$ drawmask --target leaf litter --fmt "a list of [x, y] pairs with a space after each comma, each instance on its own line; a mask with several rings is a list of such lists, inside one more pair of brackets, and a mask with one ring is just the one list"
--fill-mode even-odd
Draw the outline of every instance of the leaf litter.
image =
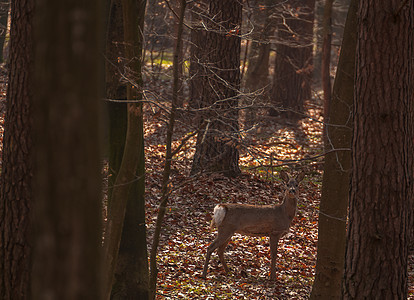
[[[158, 256], [158, 276], [157, 299], [308, 299], [314, 277], [316, 258], [317, 229], [320, 194], [322, 158], [311, 160], [301, 166], [307, 170], [308, 177], [302, 185], [298, 211], [289, 233], [279, 241], [277, 268], [277, 279], [274, 283], [269, 280], [270, 252], [268, 237], [248, 237], [235, 234], [224, 253], [232, 273], [225, 275], [217, 256], [213, 254], [206, 281], [200, 277], [207, 247], [214, 238], [216, 232], [210, 230], [209, 225], [213, 208], [217, 203], [228, 202], [250, 203], [259, 205], [281, 203], [281, 185], [277, 177], [273, 176], [274, 167], [257, 167], [269, 164], [273, 157], [277, 160], [308, 158], [321, 153], [321, 124], [320, 107], [308, 106], [308, 113], [313, 119], [303, 119], [298, 126], [289, 126], [277, 119], [263, 117], [257, 134], [244, 136], [245, 143], [264, 155], [260, 156], [246, 147], [241, 149], [240, 164], [244, 174], [237, 179], [230, 179], [220, 175], [200, 176], [195, 179], [189, 177], [191, 158], [194, 153], [195, 139], [191, 138], [174, 159], [171, 183], [172, 191], [162, 233]], [[164, 163], [165, 143], [165, 123], [159, 121], [155, 113], [147, 109], [145, 124], [146, 182], [147, 233], [148, 247], [150, 247], [159, 199], [162, 168]], [[2, 70], [0, 89], [0, 140], [3, 136], [6, 102], [7, 73]], [[409, 255], [409, 299], [414, 299], [414, 257]], [[183, 136], [187, 131], [178, 126], [175, 136]], [[174, 146], [178, 147], [179, 141], [175, 140]]]
[[[170, 186], [172, 190], [168, 206], [168, 212], [164, 221], [158, 255], [158, 268], [157, 299], [308, 299], [310, 294], [315, 273], [319, 205], [322, 176], [323, 157], [309, 159], [322, 153], [322, 120], [320, 107], [313, 104], [307, 106], [309, 118], [304, 118], [296, 124], [291, 124], [280, 118], [261, 116], [260, 128], [253, 135], [245, 134], [240, 153], [240, 167], [243, 171], [240, 177], [231, 179], [217, 174], [199, 176], [195, 178], [190, 177], [191, 161], [195, 146], [195, 138], [190, 139], [184, 148], [174, 159]], [[213, 241], [216, 231], [210, 229], [211, 214], [215, 205], [225, 202], [247, 203], [259, 205], [281, 203], [282, 197], [282, 186], [277, 174], [281, 168], [277, 166], [287, 160], [306, 159], [294, 165], [295, 172], [304, 169], [307, 175], [301, 187], [297, 213], [289, 232], [280, 240], [278, 250], [278, 259], [276, 263], [277, 280], [273, 282], [269, 280], [270, 266], [270, 252], [268, 237], [248, 237], [235, 234], [225, 250], [225, 258], [231, 271], [226, 276], [215, 252], [213, 253], [206, 280], [201, 278], [207, 246]], [[164, 162], [165, 126], [161, 126], [159, 121], [147, 114], [145, 122], [145, 138], [147, 177], [146, 195], [147, 207], [147, 240], [150, 247], [159, 201], [159, 189], [161, 185], [161, 173]], [[409, 278], [410, 284], [409, 299], [414, 299], [413, 280], [413, 259], [410, 255]], [[186, 128], [178, 126], [175, 133], [176, 138], [173, 149], [178, 146], [180, 137], [186, 136]]]
[[[231, 273], [226, 275], [214, 252], [206, 280], [201, 277], [207, 246], [214, 238], [216, 230], [210, 231], [211, 214], [215, 205], [225, 202], [247, 203], [259, 205], [281, 203], [282, 199], [282, 184], [276, 173], [282, 168], [277, 166], [282, 160], [300, 159], [318, 154], [322, 151], [320, 135], [322, 128], [321, 123], [304, 118], [298, 125], [282, 124], [280, 120], [263, 116], [264, 122], [260, 126], [260, 131], [254, 135], [245, 134], [243, 144], [248, 145], [240, 149], [240, 166], [243, 171], [239, 178], [228, 178], [218, 174], [204, 175], [193, 178], [189, 176], [192, 156], [194, 152], [195, 138], [189, 140], [185, 151], [178, 154], [173, 163], [174, 170], [170, 184], [172, 191], [169, 201], [168, 212], [164, 221], [158, 255], [158, 282], [157, 299], [307, 299], [312, 285], [316, 260], [317, 222], [320, 193], [321, 171], [321, 158], [299, 164], [296, 172], [300, 169], [305, 169], [308, 175], [301, 187], [297, 213], [289, 233], [279, 241], [277, 268], [277, 280], [273, 282], [269, 280], [270, 264], [270, 252], [268, 237], [248, 237], [236, 234], [226, 248], [225, 254]], [[146, 192], [148, 240], [149, 248], [159, 201], [159, 188], [161, 184], [161, 172], [164, 162], [164, 147], [165, 126], [159, 126], [160, 122], [148, 116], [145, 123], [146, 144], [147, 188]], [[177, 127], [176, 138], [173, 148], [178, 146], [180, 136], [185, 136], [185, 128]], [[320, 118], [318, 110], [313, 110], [318, 113], [314, 118]]]

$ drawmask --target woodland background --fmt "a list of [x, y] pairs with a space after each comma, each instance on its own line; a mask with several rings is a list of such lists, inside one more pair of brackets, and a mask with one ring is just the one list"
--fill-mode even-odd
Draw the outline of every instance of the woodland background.
[[[413, 1], [360, 1], [341, 0], [271, 1], [267, 0], [157, 1], [52, 1], [16, 0], [1, 4], [1, 127], [2, 151], [0, 191], [0, 299], [10, 299], [92, 299], [352, 299], [360, 297], [391, 299], [414, 299], [414, 278], [410, 239], [412, 234], [413, 108]], [[294, 174], [305, 170], [297, 213], [289, 233], [279, 243], [276, 282], [269, 281], [270, 255], [268, 238], [234, 236], [225, 253], [232, 272], [226, 276], [214, 253], [207, 279], [200, 278], [207, 246], [216, 233], [210, 229], [211, 214], [216, 203], [232, 202], [262, 205], [280, 203], [283, 187], [277, 173], [282, 169]]]

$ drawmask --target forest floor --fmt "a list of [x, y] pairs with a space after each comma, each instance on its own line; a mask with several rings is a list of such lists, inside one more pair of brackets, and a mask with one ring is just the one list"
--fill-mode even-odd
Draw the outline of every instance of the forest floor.
[[[194, 153], [195, 139], [191, 138], [174, 158], [172, 176], [170, 185], [172, 190], [168, 205], [168, 210], [164, 222], [158, 256], [158, 282], [157, 299], [308, 299], [312, 286], [316, 261], [316, 251], [319, 207], [323, 160], [321, 136], [322, 128], [319, 105], [307, 103], [306, 108], [307, 117], [294, 124], [288, 122], [280, 117], [268, 117], [264, 114], [259, 116], [260, 123], [256, 130], [244, 133], [242, 147], [240, 147], [240, 166], [243, 174], [237, 178], [229, 178], [219, 175], [190, 177], [191, 159]], [[225, 255], [232, 274], [225, 275], [215, 252], [212, 256], [207, 279], [202, 279], [201, 275], [207, 247], [214, 238], [216, 232], [210, 229], [211, 214], [216, 204], [230, 202], [257, 204], [281, 203], [283, 188], [277, 172], [283, 169], [289, 169], [292, 174], [304, 169], [307, 175], [301, 186], [297, 213], [289, 233], [279, 241], [277, 268], [277, 281], [269, 281], [270, 253], [268, 238], [247, 237], [236, 234], [226, 248]], [[166, 124], [160, 120], [160, 111], [147, 104], [145, 119], [146, 187], [148, 242], [150, 248], [159, 203], [162, 171], [164, 165]], [[6, 95], [6, 71], [0, 68], [0, 140], [2, 143]], [[180, 141], [188, 132], [184, 122], [177, 122], [175, 134], [174, 148], [178, 147]], [[409, 268], [409, 299], [414, 299], [414, 260], [411, 254]], [[302, 160], [293, 164], [282, 160]]]
[[[322, 152], [319, 108], [308, 106], [308, 112], [314, 119], [306, 118], [295, 124], [291, 124], [279, 118], [260, 116], [260, 127], [255, 130], [253, 134], [245, 133], [243, 145], [240, 150], [240, 166], [243, 174], [237, 178], [229, 178], [219, 175], [202, 176], [195, 178], [189, 176], [195, 140], [190, 140], [184, 151], [178, 154], [173, 163], [172, 191], [162, 234], [162, 238], [158, 258], [159, 270], [157, 299], [307, 299], [313, 282], [316, 253], [318, 214], [321, 180], [321, 157], [310, 160], [311, 156], [317, 156]], [[255, 204], [269, 204], [280, 203], [282, 199], [282, 185], [277, 173], [286, 159], [307, 159], [294, 166], [292, 174], [304, 168], [307, 175], [301, 186], [297, 213], [289, 233], [279, 241], [277, 268], [277, 279], [274, 283], [269, 280], [270, 256], [268, 237], [258, 238], [235, 235], [225, 250], [225, 256], [232, 273], [225, 275], [215, 252], [212, 256], [207, 279], [202, 279], [201, 275], [207, 247], [214, 238], [215, 232], [210, 229], [211, 214], [215, 204], [233, 202]], [[147, 116], [145, 123], [145, 130], [147, 177], [147, 220], [149, 241], [151, 240], [159, 199], [161, 172], [164, 163], [165, 141], [165, 126]], [[176, 136], [185, 135], [178, 126]], [[260, 166], [273, 164], [274, 174], [271, 167]], [[175, 146], [180, 142], [178, 137]]]
[[[164, 224], [158, 255], [158, 265], [159, 269], [157, 299], [309, 299], [315, 272], [319, 205], [322, 176], [323, 158], [319, 156], [323, 151], [321, 135], [322, 131], [321, 107], [314, 104], [306, 103], [306, 117], [294, 124], [280, 117], [269, 117], [264, 114], [257, 117], [261, 121], [257, 130], [244, 134], [243, 147], [240, 147], [240, 165], [243, 175], [235, 179], [217, 175], [190, 177], [191, 160], [195, 147], [195, 139], [190, 139], [187, 146], [174, 158], [171, 185], [172, 191]], [[206, 280], [201, 277], [207, 246], [213, 241], [216, 231], [210, 229], [211, 215], [215, 204], [232, 202], [255, 204], [269, 204], [280, 203], [282, 199], [282, 185], [277, 172], [282, 168], [294, 173], [304, 169], [307, 175], [301, 185], [297, 214], [290, 230], [279, 242], [277, 266], [277, 281], [269, 281], [270, 257], [269, 241], [267, 237], [260, 238], [248, 237], [236, 234], [226, 248], [225, 257], [232, 273], [226, 276], [215, 252], [213, 253]], [[164, 162], [166, 125], [158, 121], [159, 112], [150, 113], [147, 109], [145, 124], [145, 138], [147, 177], [146, 190], [148, 241], [148, 249], [150, 246], [160, 197], [161, 175]], [[187, 132], [184, 127], [178, 126], [176, 130], [174, 148], [178, 147], [179, 141]], [[414, 299], [413, 274], [413, 257], [410, 255], [410, 299]], [[282, 166], [286, 160], [299, 160], [298, 163]], [[276, 167], [264, 167], [263, 165], [272, 165]]]

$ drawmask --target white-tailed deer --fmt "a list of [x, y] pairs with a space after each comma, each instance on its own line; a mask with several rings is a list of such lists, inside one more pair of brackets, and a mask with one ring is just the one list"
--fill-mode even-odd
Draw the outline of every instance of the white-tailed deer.
[[280, 176], [283, 180], [285, 184], [285, 192], [282, 204], [278, 205], [267, 205], [259, 206], [243, 204], [220, 204], [215, 207], [211, 227], [215, 226], [219, 229], [216, 238], [208, 247], [202, 277], [206, 278], [210, 257], [213, 251], [217, 249], [219, 259], [223, 266], [226, 273], [229, 271], [224, 259], [224, 251], [227, 245], [234, 233], [253, 236], [270, 236], [271, 261], [270, 276], [271, 281], [276, 279], [276, 273], [275, 268], [277, 253], [277, 249], [279, 240], [289, 229], [296, 212], [298, 197], [298, 187], [300, 182], [304, 177], [304, 172], [300, 173], [296, 178], [290, 178], [284, 171], [280, 171]]

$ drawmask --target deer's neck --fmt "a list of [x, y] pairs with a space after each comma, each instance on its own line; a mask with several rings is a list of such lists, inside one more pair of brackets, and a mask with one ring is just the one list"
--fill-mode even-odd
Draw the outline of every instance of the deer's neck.
[[289, 194], [287, 194], [282, 204], [285, 208], [285, 210], [290, 220], [292, 220], [294, 217], [296, 213], [297, 203], [297, 199], [296, 197]]

